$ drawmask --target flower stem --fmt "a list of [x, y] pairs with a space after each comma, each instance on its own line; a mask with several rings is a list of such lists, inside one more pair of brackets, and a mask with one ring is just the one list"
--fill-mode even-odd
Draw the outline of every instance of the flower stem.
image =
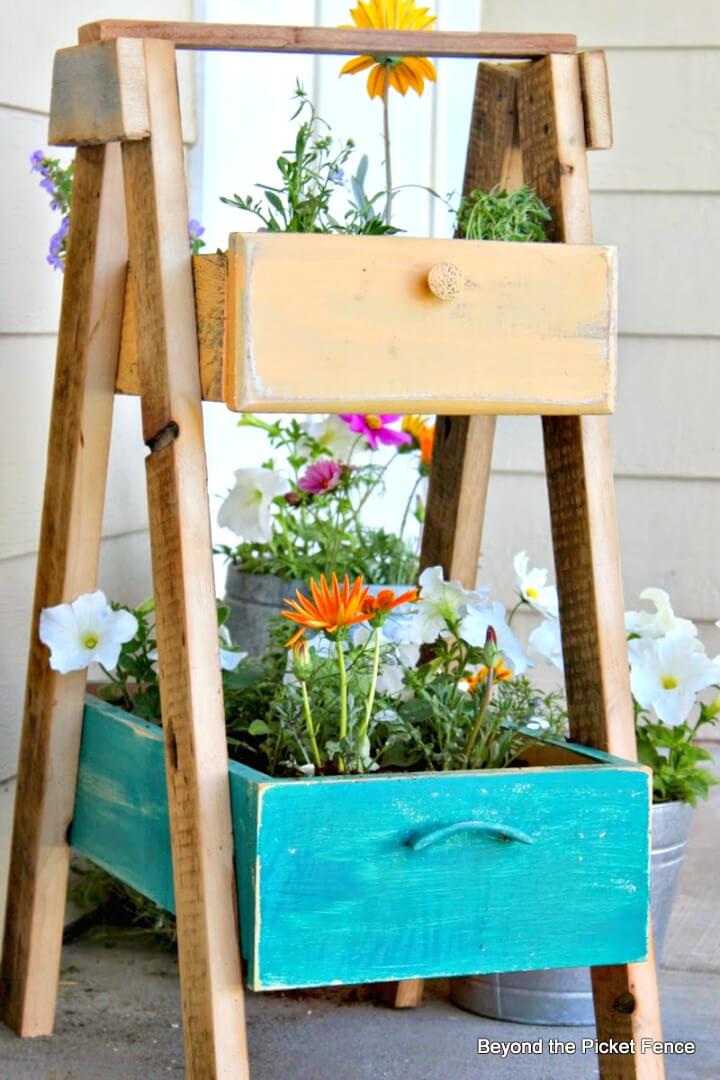
[[374, 704], [376, 692], [379, 671], [380, 651], [380, 627], [374, 628], [374, 641], [370, 689], [367, 698], [364, 716], [358, 734], [358, 744], [360, 744], [367, 734]]
[[494, 673], [492, 669], [487, 672], [488, 674], [481, 699], [473, 726], [467, 740], [464, 752], [466, 767], [469, 767], [470, 759], [479, 735], [491, 699], [494, 680]]
[[318, 771], [322, 768], [320, 755], [317, 743], [313, 719], [309, 701], [306, 681], [301, 681], [301, 690], [305, 717], [308, 736], [311, 746], [314, 763]]
[[[338, 636], [336, 643], [340, 692], [340, 718], [339, 737], [342, 740], [347, 738], [348, 725], [348, 696], [347, 675], [343, 650], [342, 646], [342, 642]], [[339, 771], [342, 773], [346, 772], [344, 757], [340, 755], [338, 761]]]
[[391, 224], [392, 208], [392, 176], [389, 101], [389, 68], [386, 64], [384, 88], [382, 97], [383, 107], [383, 131], [385, 166], [386, 200], [384, 218], [386, 226]]
[[524, 597], [521, 597], [512, 609], [508, 617], [508, 626], [512, 626], [513, 619], [517, 612], [522, 606], [526, 604]]

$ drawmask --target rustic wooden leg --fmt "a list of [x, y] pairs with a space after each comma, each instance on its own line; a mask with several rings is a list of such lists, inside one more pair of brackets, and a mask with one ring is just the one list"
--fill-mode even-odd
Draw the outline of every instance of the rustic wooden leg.
[[[447, 578], [460, 581], [466, 588], [474, 588], [476, 583], [496, 421], [495, 416], [438, 416], [437, 422], [421, 556], [421, 568], [441, 565]], [[522, 183], [522, 165], [519, 148], [516, 100], [516, 90], [521, 67], [480, 63], [478, 67], [468, 145], [463, 192], [467, 196], [474, 190], [488, 190], [499, 183], [512, 189]], [[423, 979], [415, 979], [386, 984], [384, 999], [396, 1008], [412, 1008], [422, 1004]]]
[[[603, 417], [544, 418], [543, 427], [556, 568], [559, 590], [569, 714], [573, 739], [627, 758], [635, 758], [634, 722], [629, 682], [610, 443], [607, 420]], [[559, 241], [590, 244], [592, 239], [583, 112], [577, 56], [550, 56], [528, 67], [520, 78], [518, 102], [525, 179], [551, 207]], [[636, 1053], [600, 1055], [599, 1064], [602, 1080], [656, 1080], [664, 1076], [663, 1057], [641, 1052], [642, 1037], [661, 1038], [661, 1019], [652, 944], [647, 962], [593, 969], [593, 989], [599, 1039], [635, 1040]]]
[[76, 156], [72, 219], [64, 285], [32, 625], [25, 710], [20, 751], [0, 983], [3, 1020], [19, 1034], [29, 1036], [50, 1034], [54, 1023], [69, 862], [67, 834], [73, 812], [86, 672], [59, 675], [50, 670], [48, 649], [41, 645], [37, 634], [40, 610], [95, 590], [127, 258], [126, 231], [119, 146], [80, 148]]
[[150, 453], [146, 461], [161, 693], [178, 933], [186, 1076], [195, 1080], [224, 1077], [242, 1080], [248, 1073], [235, 892], [226, 738], [217, 628], [193, 286], [187, 230], [188, 215], [174, 51], [170, 42], [145, 41], [150, 138], [123, 143], [130, 254], [137, 285], [135, 306], [144, 434]]

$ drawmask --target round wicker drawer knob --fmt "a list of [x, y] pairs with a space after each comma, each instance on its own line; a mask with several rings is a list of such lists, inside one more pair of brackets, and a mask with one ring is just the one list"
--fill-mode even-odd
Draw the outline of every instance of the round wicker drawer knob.
[[464, 285], [464, 281], [460, 270], [456, 264], [449, 262], [443, 262], [432, 267], [428, 274], [428, 285], [431, 292], [438, 298], [445, 301], [451, 301], [461, 294]]

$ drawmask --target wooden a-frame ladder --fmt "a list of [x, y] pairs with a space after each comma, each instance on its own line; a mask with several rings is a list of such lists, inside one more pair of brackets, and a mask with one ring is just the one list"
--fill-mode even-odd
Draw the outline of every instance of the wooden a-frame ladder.
[[[120, 385], [118, 368], [128, 252], [135, 282], [135, 318], [146, 466], [180, 963], [186, 1075], [195, 1079], [249, 1076], [236, 911], [224, 717], [219, 665], [201, 400], [220, 372], [200, 371], [175, 58], [175, 48], [289, 52], [501, 58], [513, 64], [479, 64], [464, 190], [528, 182], [551, 208], [558, 242], [591, 243], [586, 149], [611, 145], [604, 57], [600, 53], [576, 55], [572, 36], [394, 32], [107, 21], [81, 28], [79, 46], [58, 53], [49, 141], [77, 146], [71, 228], [64, 285], [13, 834], [1, 977], [2, 1019], [24, 1037], [53, 1031], [69, 861], [68, 830], [72, 821], [86, 674], [57, 675], [37, 637], [40, 610], [95, 589], [114, 394]], [[572, 737], [625, 758], [635, 757], [608, 425], [602, 415], [542, 418]], [[423, 565], [441, 564], [449, 577], [475, 585], [495, 423], [492, 416], [439, 417], [422, 552]], [[602, 1080], [663, 1077], [663, 1058], [640, 1050], [641, 1037], [662, 1037], [653, 950], [647, 962], [592, 970], [598, 1037], [635, 1041], [635, 1053], [599, 1055]], [[423, 984], [405, 981], [392, 994], [396, 1005], [418, 1004]]]

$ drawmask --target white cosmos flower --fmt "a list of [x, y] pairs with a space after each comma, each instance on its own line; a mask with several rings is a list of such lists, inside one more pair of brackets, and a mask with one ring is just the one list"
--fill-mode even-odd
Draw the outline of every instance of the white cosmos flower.
[[490, 604], [471, 604], [460, 624], [460, 634], [464, 641], [473, 646], [481, 647], [486, 643], [487, 631], [491, 625], [495, 633], [498, 647], [507, 665], [511, 668], [514, 675], [521, 675], [528, 669], [529, 661], [519, 641], [512, 631], [507, 621], [505, 607], [497, 601]]
[[271, 522], [271, 508], [273, 499], [287, 489], [287, 483], [280, 473], [273, 470], [261, 468], [248, 468], [235, 471], [235, 486], [229, 493], [220, 508], [218, 515], [218, 525], [231, 529], [237, 535], [247, 541], [256, 542], [268, 542], [272, 536]]
[[467, 612], [470, 604], [483, 602], [484, 597], [478, 592], [464, 589], [458, 582], [448, 582], [444, 580], [442, 567], [437, 566], [428, 568], [420, 575], [419, 583], [421, 595], [416, 607], [415, 624], [413, 631], [413, 639], [419, 643], [433, 643], [442, 634], [448, 632], [447, 622], [458, 622]]
[[558, 597], [556, 588], [547, 584], [548, 570], [543, 568], [529, 568], [529, 558], [524, 550], [515, 555], [513, 562], [517, 588], [521, 598], [544, 616], [558, 617]]
[[635, 634], [643, 638], [661, 638], [670, 634], [693, 638], [697, 636], [697, 628], [692, 621], [675, 616], [668, 593], [659, 588], [650, 587], [640, 592], [640, 599], [649, 600], [655, 607], [655, 612], [639, 611], [625, 611], [625, 629], [628, 634]]
[[676, 634], [661, 639], [648, 638], [634, 642], [630, 655], [631, 688], [634, 698], [643, 709], [653, 709], [658, 718], [671, 725], [680, 724], [687, 719], [696, 702], [696, 695], [701, 691], [720, 682], [720, 657], [710, 660], [694, 639], [682, 634]]
[[133, 638], [138, 628], [137, 618], [127, 610], [113, 611], [103, 591], [80, 595], [74, 601], [43, 609], [40, 616], [39, 629], [40, 640], [50, 648], [50, 666], [61, 674], [86, 668], [93, 662], [98, 663], [110, 670], [116, 666], [122, 645]]
[[329, 415], [319, 420], [311, 421], [305, 425], [305, 429], [311, 437], [321, 444], [334, 458], [344, 462], [348, 460], [352, 448], [358, 436], [351, 431], [347, 423], [335, 415]]
[[551, 663], [561, 671], [564, 670], [560, 624], [558, 620], [547, 618], [529, 634], [528, 644], [530, 649]]

